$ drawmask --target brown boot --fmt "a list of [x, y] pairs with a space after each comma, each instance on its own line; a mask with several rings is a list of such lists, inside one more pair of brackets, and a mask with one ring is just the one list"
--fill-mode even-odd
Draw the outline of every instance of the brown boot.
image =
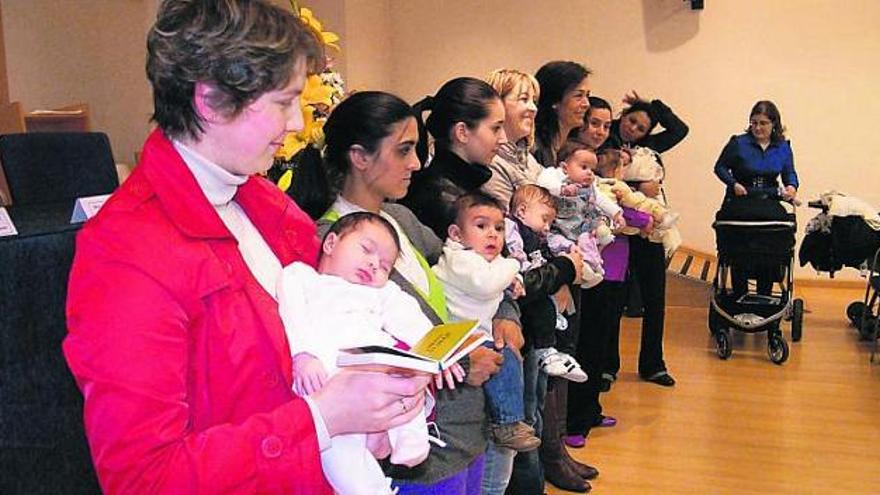
[[572, 469], [566, 459], [567, 454], [562, 443], [561, 432], [559, 428], [559, 393], [560, 385], [567, 385], [564, 380], [551, 378], [548, 383], [548, 388], [546, 393], [543, 420], [542, 442], [539, 452], [544, 469], [545, 479], [555, 486], [561, 489], [583, 493], [588, 492], [591, 488], [590, 484]]
[[[563, 443], [561, 443], [561, 451], [563, 459], [572, 471], [586, 480], [590, 480], [596, 478], [600, 472], [596, 468], [587, 464], [579, 462], [572, 457]], [[557, 424], [561, 436], [566, 430], [567, 426], [568, 384], [563, 382], [561, 387], [557, 385], [556, 397], [556, 410], [559, 411]]]

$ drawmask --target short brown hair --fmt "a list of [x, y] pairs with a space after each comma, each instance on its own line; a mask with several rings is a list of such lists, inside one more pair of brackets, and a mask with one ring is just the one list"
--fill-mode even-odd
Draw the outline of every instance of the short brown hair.
[[172, 137], [188, 136], [197, 140], [203, 131], [202, 118], [194, 106], [194, 91], [196, 82], [211, 82], [219, 89], [217, 96], [209, 104], [227, 119], [237, 116], [244, 108], [266, 92], [281, 88], [289, 82], [297, 63], [304, 61], [311, 72], [320, 70], [323, 63], [322, 48], [313, 33], [292, 13], [262, 0], [164, 0], [159, 9], [156, 22], [148, 34], [146, 72], [153, 89], [154, 113], [152, 118], [165, 133]]
[[595, 153], [588, 145], [576, 140], [568, 139], [557, 153], [557, 160], [558, 164], [567, 160], [573, 155], [579, 151], [587, 151], [594, 155]]
[[557, 199], [545, 188], [534, 184], [524, 184], [517, 188], [512, 196], [510, 204], [510, 212], [513, 213], [521, 205], [528, 205], [537, 202], [543, 203], [555, 211], [558, 211]]
[[598, 161], [596, 169], [597, 175], [604, 178], [614, 178], [614, 175], [617, 170], [622, 164], [622, 153], [625, 152], [615, 149], [607, 149], [597, 155]]
[[485, 206], [497, 209], [504, 215], [504, 209], [500, 203], [493, 197], [481, 191], [474, 191], [460, 195], [453, 204], [451, 214], [453, 223], [462, 226], [460, 223], [463, 219], [464, 213], [470, 209], [476, 207]]

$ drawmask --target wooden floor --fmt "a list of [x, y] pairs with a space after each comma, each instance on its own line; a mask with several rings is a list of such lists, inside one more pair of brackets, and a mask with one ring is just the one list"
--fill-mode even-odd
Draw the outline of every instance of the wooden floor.
[[[625, 319], [621, 337], [622, 373], [611, 392], [602, 396], [604, 411], [620, 420], [616, 428], [594, 429], [584, 449], [570, 449], [575, 457], [598, 467], [602, 475], [592, 483], [595, 494], [826, 494], [830, 493], [855, 494], [880, 493], [880, 364], [869, 364], [870, 345], [857, 339], [856, 331], [848, 326], [843, 311], [848, 303], [862, 297], [861, 290], [805, 288], [797, 295], [806, 300], [803, 341], [791, 345], [790, 359], [780, 367], [767, 359], [766, 334], [748, 335], [735, 332], [733, 357], [727, 361], [719, 360], [707, 329], [705, 307], [668, 306], [665, 347], [667, 365], [679, 383], [671, 390], [637, 380], [636, 369], [640, 320]], [[667, 301], [685, 300], [673, 290]], [[569, 493], [548, 486], [549, 494]], [[786, 323], [785, 337], [790, 340]]]

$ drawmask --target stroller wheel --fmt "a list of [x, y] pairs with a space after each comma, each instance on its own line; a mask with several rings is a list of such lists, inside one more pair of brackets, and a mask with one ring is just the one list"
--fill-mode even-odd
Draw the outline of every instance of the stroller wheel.
[[802, 337], [802, 328], [804, 307], [804, 303], [802, 299], [794, 299], [792, 304], [791, 333], [792, 342], [799, 342]]
[[789, 349], [787, 343], [781, 335], [774, 333], [768, 337], [768, 354], [771, 361], [775, 364], [781, 365], [788, 359], [789, 353]]
[[710, 304], [708, 315], [708, 325], [710, 334], [715, 335], [722, 329], [722, 324], [720, 315], [718, 315], [715, 309]]
[[715, 335], [716, 343], [716, 351], [719, 358], [723, 360], [726, 360], [730, 358], [732, 354], [731, 339], [729, 330], [725, 328], [720, 328]]
[[846, 314], [850, 322], [854, 327], [858, 328], [861, 324], [862, 316], [866, 308], [865, 302], [860, 301], [855, 301], [850, 303], [846, 309]]

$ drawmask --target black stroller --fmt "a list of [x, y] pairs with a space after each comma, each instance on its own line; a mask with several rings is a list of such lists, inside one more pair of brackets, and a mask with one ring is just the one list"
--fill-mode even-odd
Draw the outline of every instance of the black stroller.
[[801, 267], [809, 263], [816, 271], [828, 272], [832, 279], [835, 272], [845, 267], [863, 270], [867, 276], [866, 290], [863, 300], [851, 302], [845, 311], [850, 322], [858, 331], [861, 339], [865, 340], [872, 339], [876, 342], [880, 328], [878, 317], [880, 310], [880, 278], [878, 262], [880, 255], [880, 232], [873, 230], [860, 216], [829, 216], [829, 199], [823, 195], [822, 199], [809, 202], [810, 207], [822, 210], [810, 223], [816, 226], [805, 236], [799, 252], [799, 256]]
[[718, 267], [713, 283], [713, 291], [710, 302], [708, 322], [710, 331], [715, 338], [717, 354], [724, 361], [732, 355], [731, 330], [737, 330], [750, 333], [768, 332], [768, 356], [774, 364], [783, 364], [789, 356], [788, 345], [782, 334], [780, 324], [783, 319], [791, 320], [791, 340], [797, 343], [802, 337], [803, 303], [802, 299], [793, 299], [793, 277], [792, 273], [796, 226], [794, 208], [787, 203], [783, 203], [777, 189], [752, 189], [747, 196], [727, 198], [718, 213], [712, 227], [715, 231], [718, 256]]

